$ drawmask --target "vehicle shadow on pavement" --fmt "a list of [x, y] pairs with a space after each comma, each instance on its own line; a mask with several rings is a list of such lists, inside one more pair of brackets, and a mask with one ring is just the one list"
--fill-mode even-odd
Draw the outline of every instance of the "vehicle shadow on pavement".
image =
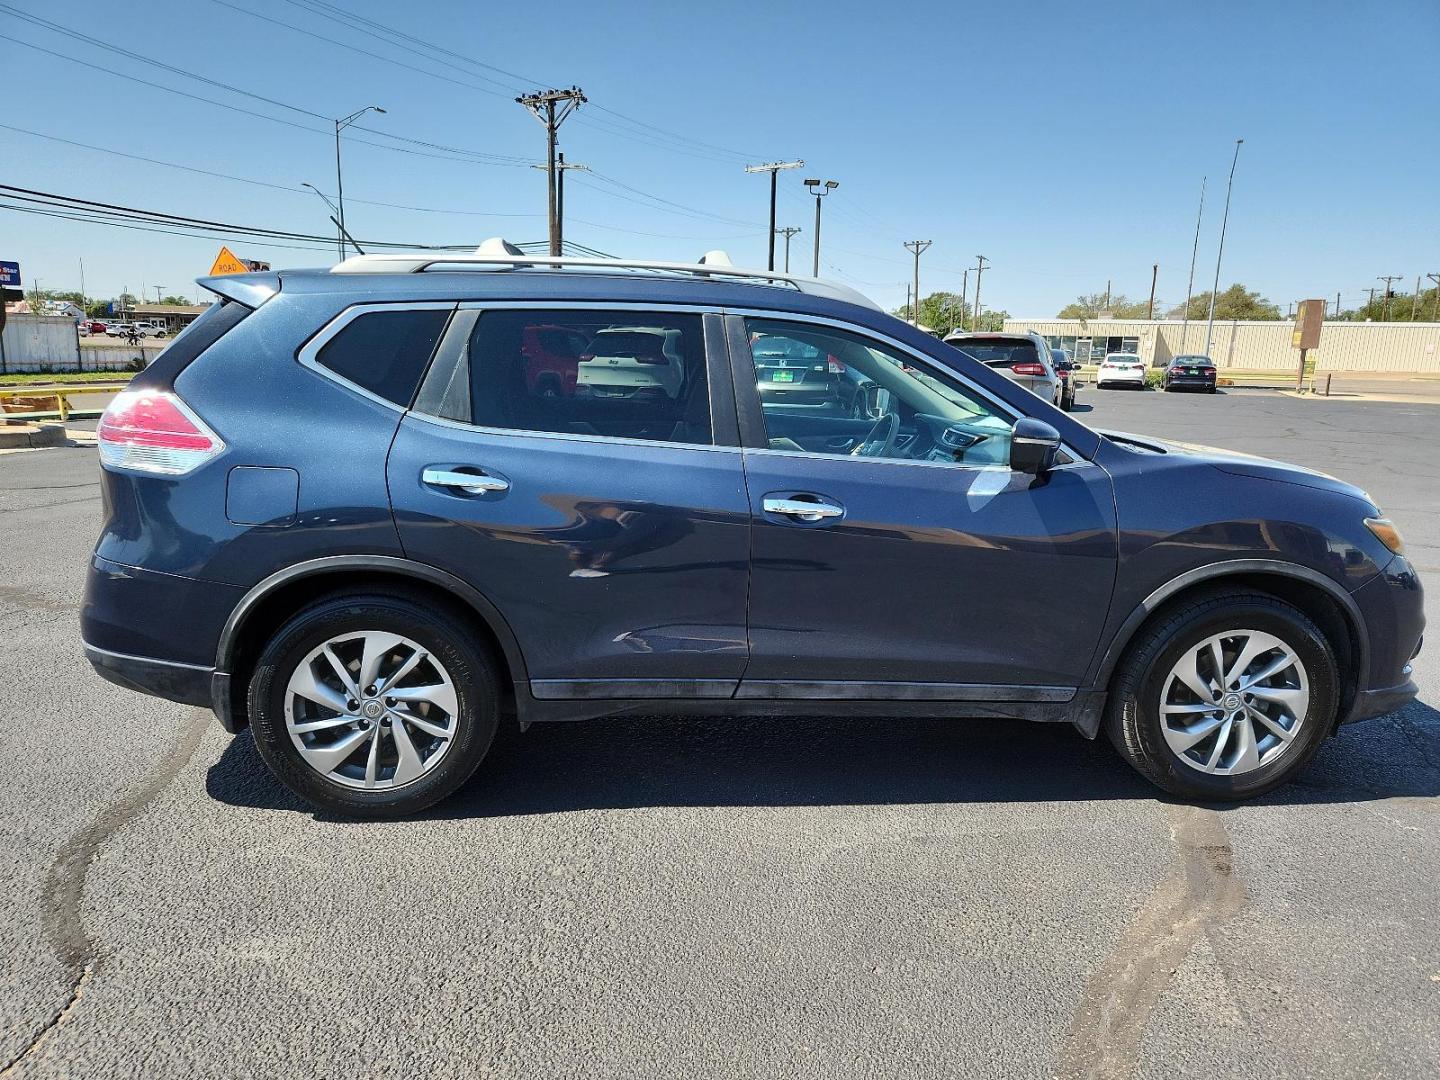
[[[485, 818], [591, 809], [660, 806], [787, 806], [869, 804], [1075, 801], [1166, 798], [1118, 759], [1104, 738], [1090, 743], [1068, 725], [1001, 720], [710, 719], [636, 718], [534, 725], [525, 735], [512, 730], [502, 734], [473, 779], [458, 794], [421, 816], [437, 818]], [[1386, 717], [1347, 728], [1328, 742], [1298, 780], [1258, 800], [1271, 806], [1440, 796], [1440, 711], [1417, 702]], [[209, 770], [206, 789], [216, 800], [242, 806], [312, 812], [270, 777], [247, 734], [240, 735]]]

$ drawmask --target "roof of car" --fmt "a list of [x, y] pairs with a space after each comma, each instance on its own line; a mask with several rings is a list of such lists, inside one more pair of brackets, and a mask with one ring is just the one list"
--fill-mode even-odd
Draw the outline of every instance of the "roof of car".
[[423, 271], [336, 273], [324, 268], [284, 270], [198, 279], [201, 286], [254, 307], [276, 292], [353, 295], [360, 302], [382, 302], [388, 300], [513, 300], [678, 304], [788, 311], [826, 315], [853, 315], [858, 307], [872, 316], [882, 314], [877, 305], [842, 285], [810, 291], [785, 281], [772, 283], [738, 277], [636, 272], [628, 269], [574, 268], [555, 270], [540, 267], [455, 269], [447, 267]]

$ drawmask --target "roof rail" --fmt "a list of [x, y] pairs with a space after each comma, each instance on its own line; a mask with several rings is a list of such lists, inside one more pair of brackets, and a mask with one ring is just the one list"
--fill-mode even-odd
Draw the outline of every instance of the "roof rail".
[[330, 272], [349, 274], [390, 274], [437, 272], [484, 268], [507, 269], [573, 269], [592, 272], [645, 271], [698, 277], [749, 280], [757, 283], [788, 285], [803, 293], [853, 303], [881, 311], [875, 302], [855, 289], [827, 280], [731, 266], [723, 252], [708, 252], [701, 263], [583, 257], [553, 257], [500, 253], [488, 241], [473, 253], [380, 254], [352, 256], [335, 265]]

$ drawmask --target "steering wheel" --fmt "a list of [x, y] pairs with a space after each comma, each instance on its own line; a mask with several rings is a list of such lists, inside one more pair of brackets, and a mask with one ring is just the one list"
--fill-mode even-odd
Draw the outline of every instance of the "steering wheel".
[[894, 446], [899, 429], [900, 419], [898, 414], [891, 412], [881, 416], [867, 434], [850, 452], [850, 456], [863, 457], [884, 457], [889, 456]]

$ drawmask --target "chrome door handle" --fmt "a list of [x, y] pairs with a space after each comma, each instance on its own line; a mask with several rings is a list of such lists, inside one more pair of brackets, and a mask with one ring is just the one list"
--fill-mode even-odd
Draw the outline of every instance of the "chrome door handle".
[[793, 517], [800, 521], [813, 522], [842, 516], [844, 508], [828, 503], [794, 499], [764, 498], [761, 503], [766, 512]]
[[493, 476], [435, 468], [427, 468], [422, 471], [422, 481], [427, 484], [458, 489], [470, 494], [482, 494], [492, 492], [503, 492], [509, 490], [511, 484], [507, 480]]

